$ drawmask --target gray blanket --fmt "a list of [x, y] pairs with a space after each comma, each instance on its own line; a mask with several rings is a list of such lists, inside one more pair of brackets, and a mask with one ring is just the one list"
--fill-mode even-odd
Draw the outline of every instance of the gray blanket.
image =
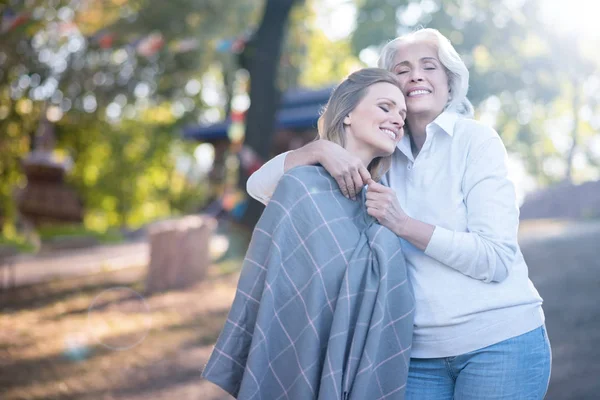
[[203, 376], [239, 399], [268, 400], [284, 399], [299, 400], [320, 399], [367, 400], [404, 398], [412, 338], [414, 301], [399, 240], [392, 232], [378, 224], [366, 212], [364, 200], [352, 201], [342, 196], [336, 183], [322, 167], [308, 166], [293, 169], [284, 175], [255, 229], [243, 265], [234, 302], [210, 359], [203, 372]]

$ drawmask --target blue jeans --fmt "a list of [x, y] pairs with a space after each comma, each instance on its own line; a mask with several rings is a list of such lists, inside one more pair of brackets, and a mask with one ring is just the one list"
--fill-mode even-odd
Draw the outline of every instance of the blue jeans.
[[426, 359], [411, 358], [406, 394], [406, 400], [501, 400], [532, 400], [543, 399], [547, 391], [551, 369], [551, 349], [545, 327], [541, 326], [527, 333], [469, 353], [453, 357]]

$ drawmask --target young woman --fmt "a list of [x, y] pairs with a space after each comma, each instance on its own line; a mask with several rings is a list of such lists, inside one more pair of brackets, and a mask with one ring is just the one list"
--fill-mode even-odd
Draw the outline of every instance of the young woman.
[[[403, 399], [406, 386], [413, 326], [414, 299], [408, 279], [405, 261], [397, 236], [368, 215], [364, 200], [352, 201], [342, 195], [332, 177], [321, 166], [304, 166], [288, 171], [282, 178], [254, 231], [244, 262], [233, 306], [203, 375], [239, 399], [357, 399]], [[358, 159], [369, 175], [378, 180], [389, 168], [391, 155], [402, 137], [406, 110], [405, 101], [395, 76], [386, 70], [370, 68], [354, 72], [334, 90], [319, 123], [320, 140], [343, 148]], [[376, 194], [385, 188], [371, 180]]]
[[[541, 298], [528, 277], [528, 270], [517, 242], [519, 216], [513, 184], [507, 178], [506, 151], [500, 138], [494, 130], [472, 119], [473, 109], [466, 97], [468, 86], [468, 70], [448, 39], [434, 29], [423, 29], [391, 41], [382, 50], [379, 66], [393, 72], [400, 81], [407, 106], [406, 133], [393, 155], [391, 168], [384, 178], [390, 188], [377, 184], [369, 184], [365, 194], [368, 213], [401, 238], [416, 302], [413, 344], [406, 397], [419, 400], [468, 399], [542, 399], [547, 389], [551, 366], [551, 351], [544, 324]], [[248, 182], [248, 192], [257, 199], [266, 203], [283, 172], [298, 165], [319, 163], [334, 177], [345, 196], [355, 198], [369, 179], [369, 174], [352, 154], [334, 143], [314, 142], [300, 149], [277, 156], [254, 174]]]

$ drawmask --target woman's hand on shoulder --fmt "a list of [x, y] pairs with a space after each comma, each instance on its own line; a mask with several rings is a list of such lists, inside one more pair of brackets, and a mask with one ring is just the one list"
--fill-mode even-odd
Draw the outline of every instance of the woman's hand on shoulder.
[[325, 140], [317, 140], [315, 144], [319, 143], [320, 148], [318, 161], [336, 181], [343, 195], [356, 201], [356, 194], [360, 192], [367, 183], [371, 176], [367, 169], [359, 158], [349, 152], [341, 146], [332, 142]]
[[394, 190], [370, 179], [368, 182], [368, 187], [365, 204], [367, 208], [367, 213], [378, 221], [382, 225], [386, 227], [400, 237], [409, 218], [400, 205]]

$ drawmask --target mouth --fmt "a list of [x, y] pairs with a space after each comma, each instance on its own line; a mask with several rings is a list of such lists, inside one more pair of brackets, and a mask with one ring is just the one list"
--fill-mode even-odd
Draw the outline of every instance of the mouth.
[[407, 93], [407, 97], [414, 97], [426, 95], [431, 94], [431, 90], [425, 89], [413, 89]]
[[386, 128], [380, 128], [381, 131], [387, 135], [394, 141], [398, 140], [399, 136], [400, 136], [400, 132]]

